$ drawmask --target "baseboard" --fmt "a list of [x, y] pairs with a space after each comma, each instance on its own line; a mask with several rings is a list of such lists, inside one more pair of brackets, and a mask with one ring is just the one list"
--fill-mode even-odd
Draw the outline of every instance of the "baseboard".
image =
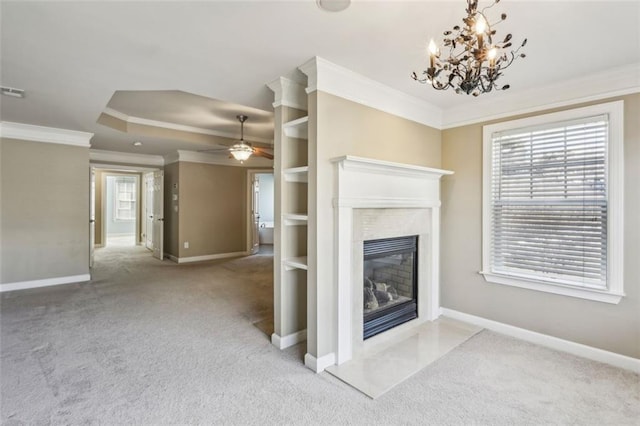
[[164, 258], [167, 258], [176, 263], [179, 263], [179, 258], [173, 255], [164, 253]]
[[640, 374], [640, 359], [634, 358], [574, 342], [543, 334], [476, 316], [445, 308], [441, 308], [441, 314], [450, 318], [480, 326], [484, 328], [529, 342], [537, 344], [592, 360], [608, 364], [635, 372]]
[[44, 279], [0, 284], [0, 292], [14, 291], [28, 289], [51, 286], [74, 283], [89, 281], [91, 278], [89, 274], [81, 274], [83, 275], [78, 275]]
[[305, 341], [307, 337], [307, 330], [306, 329], [284, 336], [280, 336], [275, 333], [272, 334], [271, 339], [272, 344], [281, 350], [289, 347], [299, 343]]
[[251, 254], [250, 252], [244, 251], [242, 252], [238, 252], [224, 253], [209, 255], [198, 256], [188, 257], [177, 257], [170, 255], [169, 256], [170, 259], [180, 264], [185, 263], [213, 260], [235, 257], [247, 256]]
[[308, 353], [304, 357], [304, 362], [306, 366], [314, 372], [319, 373], [323, 371], [328, 367], [332, 365], [335, 365], [336, 359], [335, 353], [330, 353], [319, 358], [317, 358], [312, 355]]

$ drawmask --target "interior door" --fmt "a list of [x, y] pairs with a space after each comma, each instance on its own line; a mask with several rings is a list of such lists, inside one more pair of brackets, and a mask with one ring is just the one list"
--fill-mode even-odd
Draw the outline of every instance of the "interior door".
[[144, 214], [145, 232], [145, 239], [144, 243], [146, 248], [153, 251], [153, 210], [154, 206], [153, 202], [154, 198], [154, 175], [152, 172], [144, 175], [145, 187], [145, 208], [143, 214]]
[[95, 168], [91, 167], [90, 170], [90, 207], [89, 230], [89, 234], [90, 238], [89, 245], [89, 267], [93, 268], [94, 264], [95, 240]]
[[260, 219], [259, 210], [259, 180], [258, 176], [254, 174], [252, 181], [252, 203], [251, 207], [252, 223], [252, 244], [251, 253], [256, 254], [259, 250], [259, 217]]
[[163, 259], [163, 240], [164, 222], [163, 201], [164, 171], [155, 171], [153, 174], [153, 181], [152, 202], [153, 208], [152, 213], [152, 234], [153, 256], [161, 260]]

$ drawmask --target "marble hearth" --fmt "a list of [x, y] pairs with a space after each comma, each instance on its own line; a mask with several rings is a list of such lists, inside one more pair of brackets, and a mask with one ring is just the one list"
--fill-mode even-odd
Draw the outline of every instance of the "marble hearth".
[[[481, 328], [440, 317], [439, 287], [440, 183], [440, 178], [453, 172], [422, 167], [347, 156], [335, 159], [338, 186], [334, 200], [336, 237], [338, 242], [336, 259], [337, 271], [336, 325], [337, 345], [336, 364], [327, 368], [328, 372], [375, 399], [479, 332]], [[364, 241], [418, 235], [417, 260], [417, 293], [418, 317], [364, 340], [363, 335], [363, 317]]]

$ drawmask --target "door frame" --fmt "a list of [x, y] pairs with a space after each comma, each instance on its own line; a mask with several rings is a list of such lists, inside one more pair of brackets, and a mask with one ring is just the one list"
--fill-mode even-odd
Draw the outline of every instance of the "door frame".
[[141, 204], [141, 231], [140, 236], [142, 245], [149, 250], [153, 251], [153, 247], [148, 247], [149, 239], [149, 234], [153, 232], [153, 224], [149, 225], [148, 214], [149, 206], [153, 211], [153, 203], [149, 201], [148, 177], [151, 176], [151, 180], [153, 184], [153, 175], [155, 171], [151, 171], [149, 172], [142, 172], [142, 178], [141, 185], [142, 189], [141, 193], [142, 197]]
[[[102, 173], [102, 174], [111, 172], [115, 173], [134, 174], [142, 175], [147, 172], [152, 172], [165, 169], [162, 167], [152, 167], [130, 166], [119, 164], [105, 163], [93, 161], [89, 162], [90, 167]], [[104, 231], [104, 227], [105, 221], [103, 216], [101, 225], [102, 235], [102, 239], [101, 244], [95, 246], [97, 248], [106, 246], [106, 235]], [[102, 190], [100, 195], [101, 199], [106, 193], [106, 186], [102, 182]], [[105, 208], [104, 200], [103, 199], [101, 213], [104, 217], [104, 206]], [[137, 230], [138, 237], [138, 241], [141, 241], [140, 229]], [[141, 189], [139, 184], [138, 196], [141, 196]], [[138, 221], [140, 222], [142, 218], [138, 217]], [[138, 207], [140, 206], [140, 202], [138, 199]]]
[[251, 210], [253, 193], [252, 188], [252, 184], [253, 180], [257, 174], [274, 174], [274, 169], [247, 169], [246, 200], [245, 199], [246, 209], [246, 248], [245, 250], [247, 254], [252, 254], [253, 242], [253, 223]]

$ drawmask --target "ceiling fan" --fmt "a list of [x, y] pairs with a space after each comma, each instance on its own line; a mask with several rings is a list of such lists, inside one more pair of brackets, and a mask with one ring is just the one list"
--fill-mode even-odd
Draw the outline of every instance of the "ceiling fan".
[[242, 163], [252, 155], [259, 156], [269, 159], [273, 159], [274, 155], [263, 148], [254, 147], [249, 143], [244, 140], [244, 123], [249, 117], [241, 114], [236, 116], [241, 125], [241, 139], [227, 149], [216, 149], [204, 150], [200, 152], [223, 151], [229, 151], [229, 158], [234, 158]]

